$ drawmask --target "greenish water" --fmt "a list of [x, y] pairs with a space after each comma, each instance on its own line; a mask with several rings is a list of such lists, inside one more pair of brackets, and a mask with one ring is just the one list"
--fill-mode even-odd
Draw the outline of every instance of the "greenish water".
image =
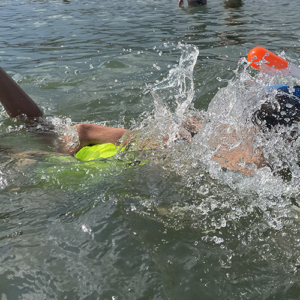
[[[288, 182], [265, 171], [250, 178], [215, 168], [193, 152], [179, 146], [170, 152], [158, 151], [139, 153], [102, 162], [79, 162], [71, 157], [37, 154], [36, 150], [55, 152], [53, 148], [43, 142], [44, 138], [26, 130], [19, 121], [10, 120], [1, 107], [0, 120], [1, 149], [0, 164], [0, 299], [269, 299], [299, 299], [300, 290], [299, 279], [300, 249], [299, 213], [291, 203], [299, 198], [299, 170], [295, 168], [292, 181]], [[252, 47], [259, 45], [284, 56], [297, 65], [300, 61], [298, 1], [226, 1], [208, 0], [207, 6], [194, 8], [177, 8], [177, 1], [72, 1], [4, 1], [0, 2], [0, 64], [43, 109], [49, 120], [55, 116], [59, 127], [69, 122], [87, 122], [132, 128], [140, 126], [145, 118], [158, 111], [146, 85], [152, 85], [166, 77], [178, 64], [183, 51], [178, 46], [178, 42], [196, 45], [199, 53], [193, 72], [194, 88], [193, 106], [198, 110], [206, 109], [217, 92], [216, 103], [228, 103], [238, 95], [244, 104], [252, 98], [240, 88], [244, 72], [238, 71], [236, 80], [228, 86], [226, 97], [220, 91], [235, 74], [240, 58], [245, 57]], [[257, 89], [266, 82], [252, 71], [248, 70], [254, 77]], [[288, 78], [276, 78], [277, 81], [289, 82]], [[25, 156], [23, 151], [35, 151]]]

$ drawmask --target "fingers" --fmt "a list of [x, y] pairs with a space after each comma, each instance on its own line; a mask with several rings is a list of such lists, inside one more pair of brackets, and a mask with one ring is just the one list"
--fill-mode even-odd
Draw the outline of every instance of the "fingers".
[[193, 118], [189, 118], [182, 123], [182, 127], [192, 134], [192, 136], [193, 136], [198, 133], [201, 129], [203, 125], [202, 123], [197, 120]]

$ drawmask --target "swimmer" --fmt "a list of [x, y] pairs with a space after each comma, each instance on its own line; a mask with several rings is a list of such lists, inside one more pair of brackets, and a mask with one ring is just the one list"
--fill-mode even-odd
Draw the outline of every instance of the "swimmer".
[[[277, 90], [275, 101], [267, 101], [261, 105], [260, 109], [254, 112], [252, 119], [255, 129], [250, 132], [240, 132], [232, 131], [225, 125], [223, 125], [211, 135], [208, 142], [210, 147], [216, 149], [211, 159], [219, 163], [221, 167], [230, 170], [239, 172], [244, 175], [253, 175], [253, 167], [258, 169], [265, 166], [271, 167], [271, 164], [264, 159], [263, 153], [263, 149], [255, 148], [254, 145], [255, 136], [259, 131], [264, 133], [275, 129], [279, 126], [289, 127], [300, 121], [300, 87], [294, 87], [294, 93], [290, 94], [288, 85], [276, 85], [268, 88]], [[130, 131], [120, 128], [114, 128], [91, 124], [78, 124], [76, 127], [78, 134], [80, 143], [77, 148], [68, 148], [69, 142], [65, 143], [66, 147], [62, 152], [74, 155], [78, 158], [84, 160], [88, 157], [80, 157], [82, 151], [85, 155], [85, 149], [94, 148], [89, 145], [107, 145], [108, 143], [125, 149], [126, 146], [134, 136]], [[202, 128], [203, 124], [198, 120], [191, 118], [181, 124], [177, 139], [190, 143], [192, 139]], [[149, 143], [146, 142], [145, 149], [152, 149], [158, 148], [155, 142]], [[167, 136], [162, 139], [163, 143], [167, 142], [168, 138]], [[123, 138], [122, 144], [119, 140]], [[116, 151], [111, 153], [115, 154], [117, 150]]]
[[[187, 0], [188, 6], [194, 7], [197, 6], [202, 5], [206, 5], [207, 3], [207, 1], [205, 0]], [[181, 6], [182, 8], [182, 6], [184, 2], [184, 0], [179, 0], [178, 4], [180, 8]]]
[[[223, 127], [213, 133], [208, 142], [210, 147], [216, 149], [211, 159], [218, 162], [222, 168], [239, 172], [245, 175], [253, 175], [253, 167], [260, 168], [269, 164], [265, 160], [261, 149], [254, 148], [255, 130], [251, 133], [238, 133], [235, 131], [229, 131], [225, 124]], [[108, 157], [114, 155], [121, 146], [125, 151], [126, 146], [135, 135], [126, 129], [109, 127], [94, 124], [82, 123], [74, 126], [78, 134], [79, 143], [74, 143], [73, 138], [69, 136], [65, 136], [61, 143], [59, 152], [72, 155], [82, 160], [88, 160], [103, 157]], [[262, 108], [253, 114], [253, 122], [259, 130], [266, 131], [271, 129], [279, 125], [288, 126], [300, 121], [300, 99], [297, 94], [290, 95], [287, 86], [275, 87], [273, 88], [279, 91], [276, 97], [277, 105], [267, 102], [260, 107]], [[9, 116], [14, 117], [25, 115], [30, 119], [41, 120], [42, 112], [34, 102], [16, 83], [4, 70], [0, 68], [0, 101], [3, 105]], [[183, 140], [187, 142], [191, 142], [192, 138], [200, 131], [203, 125], [200, 121], [190, 118], [181, 125], [181, 130], [178, 135], [178, 140]], [[108, 155], [92, 156], [90, 150], [92, 147], [96, 151], [106, 151]], [[158, 148], [157, 143], [152, 142], [145, 145], [147, 149], [153, 149]], [[164, 137], [162, 141], [163, 143], [167, 141], [169, 137]], [[300, 89], [296, 88], [300, 95]]]

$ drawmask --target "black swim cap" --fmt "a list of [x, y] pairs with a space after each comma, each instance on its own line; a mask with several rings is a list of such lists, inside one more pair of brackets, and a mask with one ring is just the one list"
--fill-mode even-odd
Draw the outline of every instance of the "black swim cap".
[[[272, 102], [267, 102], [261, 105], [261, 108], [255, 112], [252, 119], [255, 124], [259, 126], [263, 129], [270, 129], [277, 125], [290, 126], [295, 123], [300, 121], [300, 98], [294, 94], [292, 94], [279, 90], [275, 97], [276, 101]], [[299, 88], [298, 86], [294, 88]]]

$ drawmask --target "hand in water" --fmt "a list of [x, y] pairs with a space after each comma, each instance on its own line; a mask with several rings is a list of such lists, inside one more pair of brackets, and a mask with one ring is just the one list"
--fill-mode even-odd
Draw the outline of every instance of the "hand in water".
[[243, 131], [238, 132], [233, 128], [231, 128], [227, 125], [221, 125], [214, 128], [213, 133], [210, 137], [209, 143], [210, 149], [215, 149], [211, 159], [215, 161], [219, 162], [221, 167], [233, 171], [237, 171], [244, 175], [253, 176], [255, 172], [253, 170], [254, 165], [258, 169], [266, 165], [262, 153], [261, 149], [255, 148], [253, 141], [255, 134], [254, 130], [249, 132]]

